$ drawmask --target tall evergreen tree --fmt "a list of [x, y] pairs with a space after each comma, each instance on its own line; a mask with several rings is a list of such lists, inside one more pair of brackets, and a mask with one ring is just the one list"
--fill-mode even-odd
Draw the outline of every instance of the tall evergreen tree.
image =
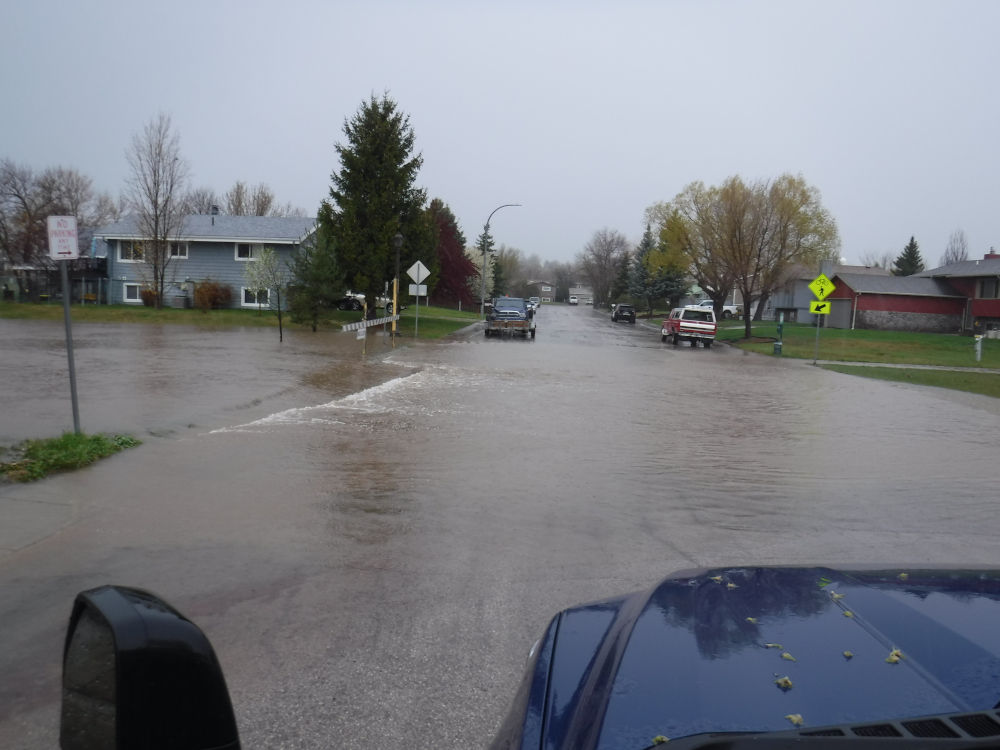
[[893, 263], [892, 274], [899, 276], [909, 276], [920, 272], [924, 270], [924, 264], [918, 248], [920, 248], [912, 235], [910, 240]]
[[[421, 155], [413, 153], [415, 136], [408, 117], [399, 111], [395, 102], [385, 95], [379, 100], [373, 95], [343, 127], [347, 143], [337, 144], [336, 150], [340, 159], [340, 169], [331, 176], [330, 199], [323, 202], [330, 210], [320, 210], [320, 227], [327, 232], [338, 252], [338, 264], [349, 287], [372, 300], [384, 291], [386, 283], [395, 275], [395, 250], [391, 241], [398, 231], [405, 237], [400, 275], [415, 260], [420, 259], [431, 269], [436, 266], [431, 229], [423, 210], [426, 193], [414, 184], [422, 162]], [[375, 306], [369, 305], [369, 313], [374, 315]]]
[[625, 250], [620, 259], [618, 273], [611, 287], [609, 302], [614, 302], [629, 295], [631, 270], [632, 270], [632, 256], [629, 250]]
[[474, 295], [470, 286], [470, 279], [478, 276], [478, 270], [475, 265], [465, 254], [465, 239], [450, 208], [439, 199], [433, 199], [427, 210], [435, 231], [436, 247], [436, 254], [439, 270], [434, 288], [434, 297], [442, 301], [453, 303], [459, 302], [471, 308], [475, 305], [477, 295]]
[[496, 255], [487, 254], [487, 264], [492, 270], [492, 289], [489, 296], [493, 298], [504, 296], [507, 291], [507, 282], [504, 271], [504, 264], [499, 262]]
[[343, 277], [337, 265], [333, 242], [324, 227], [330, 224], [330, 218], [322, 215], [331, 210], [329, 204], [320, 207], [320, 214], [317, 231], [303, 244], [291, 260], [290, 269], [292, 277], [289, 287], [289, 304], [292, 321], [309, 323], [314, 333], [325, 311], [334, 309], [344, 287]]

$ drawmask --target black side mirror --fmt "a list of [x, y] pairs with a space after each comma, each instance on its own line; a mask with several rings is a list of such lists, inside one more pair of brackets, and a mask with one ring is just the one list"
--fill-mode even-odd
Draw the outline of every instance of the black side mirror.
[[63, 750], [132, 749], [157, 750], [239, 750], [240, 744], [234, 714], [222, 671], [209, 639], [193, 623], [156, 595], [141, 590], [117, 586], [104, 586], [79, 593], [73, 606], [64, 649], [60, 746]]

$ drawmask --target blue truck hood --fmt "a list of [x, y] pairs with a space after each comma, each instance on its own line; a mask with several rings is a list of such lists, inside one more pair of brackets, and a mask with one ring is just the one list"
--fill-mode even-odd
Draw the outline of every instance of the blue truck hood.
[[641, 750], [654, 744], [654, 738], [676, 738], [715, 732], [765, 732], [993, 709], [1000, 699], [1000, 572], [895, 570], [846, 572], [823, 568], [737, 568], [676, 574], [649, 590], [617, 599], [575, 607], [555, 616], [535, 650], [522, 687], [493, 747]]

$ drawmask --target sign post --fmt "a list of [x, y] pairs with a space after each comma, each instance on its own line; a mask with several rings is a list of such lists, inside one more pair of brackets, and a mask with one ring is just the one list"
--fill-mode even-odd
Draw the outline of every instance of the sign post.
[[810, 312], [817, 315], [816, 322], [816, 334], [814, 356], [814, 366], [818, 360], [819, 338], [820, 321], [822, 320], [821, 315], [828, 315], [830, 312], [831, 304], [824, 301], [834, 291], [834, 284], [825, 274], [821, 274], [809, 284], [809, 288], [818, 299], [810, 302]]
[[69, 261], [77, 259], [79, 255], [76, 218], [72, 216], [48, 216], [47, 224], [50, 257], [59, 262], [60, 268], [64, 313], [65, 332], [70, 383], [74, 432], [80, 435], [80, 424], [71, 325], [70, 294], [67, 265]]
[[410, 277], [415, 283], [415, 285], [410, 285], [410, 294], [416, 296], [415, 331], [415, 338], [417, 337], [419, 329], [419, 299], [421, 291], [426, 295], [426, 286], [422, 283], [429, 275], [430, 271], [422, 262], [418, 260], [409, 268], [407, 272]]

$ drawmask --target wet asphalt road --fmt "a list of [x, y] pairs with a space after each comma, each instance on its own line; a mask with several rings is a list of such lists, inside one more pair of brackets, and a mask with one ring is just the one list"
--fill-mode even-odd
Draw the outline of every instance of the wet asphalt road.
[[[485, 747], [513, 694], [527, 650], [552, 615], [563, 606], [645, 587], [676, 568], [745, 564], [998, 564], [994, 451], [999, 407], [992, 399], [856, 378], [721, 347], [708, 350], [662, 345], [656, 329], [617, 323], [587, 307], [548, 306], [539, 311], [536, 341], [486, 339], [473, 330], [448, 341], [396, 349], [375, 342], [366, 361], [348, 334], [295, 335], [279, 346], [269, 331], [207, 332], [120, 326], [80, 332], [84, 430], [127, 430], [144, 436], [145, 445], [83, 471], [31, 485], [0, 487], [0, 623], [0, 747], [55, 748], [62, 631], [76, 591], [112, 581], [156, 590], [203, 627], [215, 645], [227, 676], [245, 748]], [[65, 428], [57, 401], [61, 328], [0, 320], [5, 350], [19, 353], [21, 378], [12, 378], [7, 355], [0, 364], [4, 436], [34, 428], [47, 435]]]

